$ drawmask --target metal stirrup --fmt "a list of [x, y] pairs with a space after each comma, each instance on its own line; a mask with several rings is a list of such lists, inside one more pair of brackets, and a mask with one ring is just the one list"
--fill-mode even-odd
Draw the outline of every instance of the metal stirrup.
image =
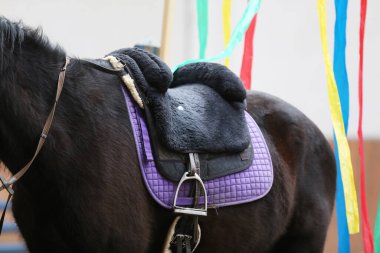
[[[189, 153], [190, 162], [189, 171], [184, 173], [179, 183], [175, 194], [173, 207], [175, 213], [191, 215], [200, 216], [207, 216], [207, 193], [203, 182], [199, 175], [200, 173], [200, 164], [199, 159], [197, 153]], [[179, 191], [183, 184], [187, 181], [191, 181], [194, 180], [196, 184], [195, 200], [196, 204], [198, 204], [201, 192], [203, 190], [204, 199], [204, 203], [203, 208], [199, 208], [193, 207], [194, 208], [178, 206], [177, 201]]]

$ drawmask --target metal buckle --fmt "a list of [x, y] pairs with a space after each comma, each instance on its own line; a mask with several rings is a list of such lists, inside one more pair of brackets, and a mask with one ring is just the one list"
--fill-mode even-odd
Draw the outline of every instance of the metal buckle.
[[[190, 172], [186, 172], [182, 177], [180, 181], [176, 190], [173, 207], [174, 207], [174, 212], [179, 214], [183, 214], [201, 216], [207, 216], [207, 196], [205, 187], [203, 182], [197, 173], [193, 174], [195, 175], [190, 175]], [[178, 206], [176, 205], [179, 191], [184, 182], [188, 181], [192, 181], [190, 180], [195, 180], [200, 185], [204, 195], [204, 203], [203, 208], [194, 208]]]
[[128, 64], [120, 58], [116, 56], [114, 56], [118, 61], [120, 63], [123, 65], [121, 69], [122, 69]]
[[[193, 237], [188, 235], [182, 234], [178, 234], [174, 236], [171, 241], [170, 244], [174, 244], [174, 245], [176, 244], [178, 239], [181, 241], [186, 238], [188, 238], [190, 241], [192, 238]], [[183, 241], [183, 246], [185, 246], [185, 244]]]

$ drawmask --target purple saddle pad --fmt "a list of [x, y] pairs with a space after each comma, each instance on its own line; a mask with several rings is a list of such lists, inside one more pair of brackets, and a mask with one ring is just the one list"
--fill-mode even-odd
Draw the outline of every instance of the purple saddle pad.
[[[207, 193], [209, 208], [227, 206], [250, 202], [261, 198], [267, 194], [271, 188], [273, 181], [273, 169], [270, 154], [262, 133], [256, 123], [248, 113], [246, 113], [246, 118], [251, 138], [251, 142], [254, 150], [254, 158], [251, 166], [240, 172], [210, 180], [204, 182]], [[128, 91], [123, 87], [123, 91], [134, 135], [141, 172], [143, 176], [145, 184], [151, 195], [160, 205], [166, 208], [172, 208], [173, 206], [175, 192], [178, 184], [167, 179], [161, 176], [155, 165], [150, 142], [148, 130], [146, 124], [144, 115], [140, 108], [135, 104]], [[190, 205], [193, 200], [188, 196], [192, 187], [188, 184], [180, 188], [177, 204], [182, 205]]]

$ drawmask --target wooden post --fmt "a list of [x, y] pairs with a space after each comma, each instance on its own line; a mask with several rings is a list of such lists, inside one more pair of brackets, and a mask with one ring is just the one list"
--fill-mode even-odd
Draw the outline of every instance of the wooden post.
[[164, 6], [163, 19], [162, 29], [161, 38], [160, 54], [160, 58], [166, 62], [168, 62], [168, 58], [170, 45], [171, 34], [172, 26], [172, 20], [174, 4], [174, 0], [165, 0]]

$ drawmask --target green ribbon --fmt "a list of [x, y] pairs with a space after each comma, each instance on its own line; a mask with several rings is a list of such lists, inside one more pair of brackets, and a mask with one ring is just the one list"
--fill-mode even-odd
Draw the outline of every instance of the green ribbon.
[[204, 58], [207, 45], [208, 33], [208, 0], [197, 0], [197, 13], [198, 23], [199, 43], [199, 56], [200, 58]]
[[379, 190], [379, 195], [378, 206], [376, 218], [375, 228], [374, 235], [374, 243], [375, 253], [380, 253], [380, 192]]
[[203, 58], [188, 60], [176, 66], [173, 71], [180, 67], [184, 66], [184, 65], [201, 61], [208, 61], [206, 62], [215, 61], [221, 59], [226, 58], [230, 56], [237, 45], [241, 42], [244, 37], [245, 33], [249, 26], [254, 16], [258, 11], [260, 7], [262, 0], [250, 0], [246, 9], [243, 14], [242, 18], [239, 21], [232, 34], [229, 42], [227, 46], [224, 51], [217, 55], [209, 58]]

